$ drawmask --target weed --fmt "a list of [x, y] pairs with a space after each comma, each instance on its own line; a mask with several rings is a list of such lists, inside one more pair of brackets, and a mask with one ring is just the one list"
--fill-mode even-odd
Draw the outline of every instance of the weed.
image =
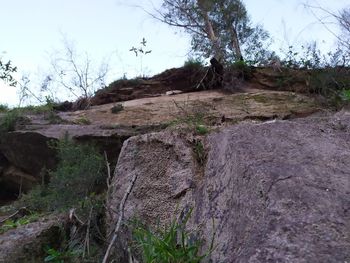
[[349, 102], [350, 102], [350, 89], [345, 89], [341, 91], [341, 96], [344, 101]]
[[199, 263], [209, 255], [212, 250], [212, 245], [207, 252], [202, 255], [200, 253], [200, 247], [202, 242], [200, 240], [196, 240], [196, 233], [187, 230], [186, 226], [192, 214], [192, 208], [184, 217], [182, 220], [174, 218], [170, 224], [164, 228], [159, 227], [154, 231], [147, 227], [139, 223], [135, 223], [133, 229], [133, 237], [135, 244], [135, 248], [141, 252], [143, 262], [148, 263], [158, 262], [177, 263]]
[[44, 262], [59, 263], [60, 263], [70, 262], [70, 258], [71, 259], [75, 256], [75, 252], [70, 250], [66, 251], [61, 251], [57, 250], [54, 248], [47, 248], [46, 251], [47, 256], [44, 258]]
[[124, 108], [122, 104], [118, 104], [116, 105], [111, 108], [111, 112], [114, 114], [116, 114], [123, 110]]
[[27, 120], [23, 117], [22, 112], [16, 109], [13, 109], [9, 111], [1, 118], [0, 127], [0, 132], [10, 132], [15, 130], [18, 123], [23, 123]]
[[192, 132], [198, 135], [204, 135], [208, 133], [209, 133], [209, 129], [207, 125], [206, 124], [207, 113], [208, 109], [207, 110], [208, 105], [198, 105], [190, 106], [186, 104], [182, 105], [174, 101], [175, 107], [180, 111], [177, 115], [175, 120], [170, 123], [169, 125], [173, 125], [184, 124], [189, 128], [193, 131]]
[[0, 234], [1, 234], [11, 229], [16, 228], [23, 225], [27, 225], [28, 224], [36, 221], [39, 219], [39, 215], [35, 213], [33, 214], [22, 217], [18, 219], [9, 219], [7, 220], [1, 225], [0, 230]]
[[207, 153], [203, 144], [201, 140], [198, 139], [193, 141], [193, 152], [195, 156], [195, 158], [197, 162], [200, 166], [203, 166], [205, 163], [207, 157]]
[[87, 125], [91, 124], [91, 121], [87, 118], [84, 116], [83, 116], [79, 118], [74, 121], [75, 124], [83, 125]]
[[209, 130], [206, 126], [202, 124], [199, 124], [195, 126], [195, 130], [198, 135], [204, 135], [208, 133], [209, 131]]

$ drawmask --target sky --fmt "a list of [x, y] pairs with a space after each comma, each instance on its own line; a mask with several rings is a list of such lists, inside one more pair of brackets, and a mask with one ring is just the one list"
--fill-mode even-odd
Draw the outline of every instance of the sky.
[[[0, 30], [1, 37], [0, 46], [0, 56], [6, 61], [10, 59], [14, 65], [18, 67], [17, 79], [23, 74], [28, 74], [34, 78], [47, 72], [50, 58], [58, 50], [63, 49], [63, 38], [73, 42], [78, 52], [86, 52], [97, 65], [104, 59], [108, 59], [111, 68], [107, 82], [108, 83], [125, 75], [130, 78], [140, 75], [150, 76], [169, 68], [182, 66], [190, 50], [190, 39], [187, 34], [156, 21], [135, 5], [143, 6], [147, 10], [152, 11], [152, 4], [157, 7], [161, 4], [161, 0], [44, 0], [0, 0], [0, 13], [1, 17]], [[244, 0], [252, 22], [262, 24], [274, 39], [274, 48], [277, 49], [300, 45], [308, 41], [317, 40], [325, 50], [333, 46], [335, 41], [333, 36], [320, 24], [310, 11], [304, 8], [303, 4], [307, 0]], [[18, 96], [16, 88], [9, 87], [0, 81], [0, 104], [7, 104], [13, 106], [18, 104]], [[319, 5], [330, 11], [336, 12], [340, 9], [349, 5], [349, 0], [308, 0], [313, 4]], [[134, 53], [129, 51], [132, 46], [138, 47], [143, 37], [147, 40], [147, 49], [153, 51], [142, 58], [142, 69], [140, 57], [136, 57]]]

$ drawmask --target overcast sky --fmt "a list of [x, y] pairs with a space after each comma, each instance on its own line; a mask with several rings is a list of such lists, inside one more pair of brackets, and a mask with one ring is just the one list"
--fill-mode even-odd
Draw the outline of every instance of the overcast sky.
[[[111, 69], [109, 82], [119, 78], [125, 74], [130, 78], [140, 74], [151, 75], [158, 73], [168, 68], [182, 66], [187, 57], [190, 46], [189, 38], [186, 34], [152, 19], [139, 8], [131, 7], [132, 4], [141, 5], [147, 9], [152, 10], [149, 0], [131, 0], [127, 1], [109, 0], [0, 0], [0, 13], [1, 17], [0, 30], [1, 37], [0, 52], [7, 52], [1, 55], [4, 60], [11, 59], [18, 68], [19, 73], [30, 73], [34, 78], [38, 74], [44, 74], [48, 67], [48, 60], [53, 51], [61, 48], [63, 35], [74, 42], [77, 50], [88, 53], [90, 57], [98, 62], [104, 58], [109, 58]], [[331, 34], [320, 25], [312, 14], [304, 8], [301, 0], [244, 0], [245, 4], [253, 22], [262, 24], [270, 33], [275, 41], [275, 49], [292, 45], [297, 46], [309, 41], [316, 40], [327, 48], [331, 47], [335, 41]], [[0, 82], [0, 102], [15, 106], [18, 102], [15, 88], [6, 86]], [[144, 57], [142, 73], [140, 67], [140, 61], [129, 49], [133, 46], [137, 46], [144, 36], [147, 41], [147, 47], [153, 52]], [[333, 12], [349, 5], [349, 0], [319, 0], [310, 2], [315, 3]], [[155, 6], [160, 6], [161, 0], [152, 0]]]

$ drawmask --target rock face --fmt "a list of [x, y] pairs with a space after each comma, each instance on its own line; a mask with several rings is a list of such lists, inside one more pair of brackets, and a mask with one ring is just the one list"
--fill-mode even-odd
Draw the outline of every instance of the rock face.
[[[350, 113], [345, 112], [331, 117], [308, 118], [289, 121], [278, 121], [259, 124], [244, 123], [226, 128], [206, 138], [207, 160], [203, 173], [199, 172], [191, 144], [180, 136], [169, 133], [161, 133], [134, 137], [126, 141], [119, 158], [114, 185], [109, 204], [113, 211], [118, 211], [119, 204], [135, 172], [138, 176], [125, 208], [125, 220], [136, 217], [147, 223], [156, 224], [158, 218], [161, 224], [168, 223], [179, 203], [180, 209], [192, 206], [194, 209], [189, 228], [202, 225], [200, 238], [204, 241], [203, 250], [207, 247], [214, 232], [216, 248], [210, 256], [212, 262], [349, 262], [350, 255]], [[117, 254], [121, 255], [118, 262], [126, 262], [124, 245], [130, 237], [127, 227], [121, 231]], [[117, 212], [113, 212], [109, 222], [112, 229], [119, 216]], [[214, 219], [215, 231], [211, 220]]]

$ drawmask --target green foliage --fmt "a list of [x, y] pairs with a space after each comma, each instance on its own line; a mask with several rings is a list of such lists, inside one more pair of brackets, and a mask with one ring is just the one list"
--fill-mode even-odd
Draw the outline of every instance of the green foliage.
[[301, 69], [319, 69], [333, 67], [341, 66], [343, 67], [350, 66], [350, 60], [349, 53], [343, 50], [338, 48], [333, 52], [329, 52], [323, 56], [321, 51], [318, 47], [316, 42], [313, 42], [306, 45], [301, 46], [301, 48], [297, 49], [293, 46], [289, 46], [287, 51], [280, 50], [285, 54], [281, 61], [282, 66], [290, 68]]
[[65, 256], [64, 253], [60, 252], [53, 248], [50, 248], [46, 250], [46, 253], [49, 255], [45, 257], [44, 262], [60, 263], [64, 263]]
[[195, 158], [198, 164], [202, 166], [204, 165], [207, 157], [207, 153], [203, 144], [201, 140], [197, 139], [199, 140], [194, 140], [192, 149], [195, 156]]
[[118, 104], [114, 106], [113, 106], [111, 110], [112, 113], [115, 114], [116, 114], [123, 110], [124, 108], [122, 104]]
[[29, 105], [24, 107], [20, 107], [14, 108], [11, 110], [7, 110], [7, 114], [5, 116], [2, 121], [3, 124], [0, 124], [0, 126], [4, 126], [4, 130], [9, 131], [13, 131], [15, 128], [17, 122], [20, 121], [25, 121], [25, 114], [42, 114], [44, 115], [44, 119], [48, 120], [50, 124], [57, 123], [61, 123], [62, 119], [58, 116], [53, 108], [54, 104], [51, 100], [47, 100], [47, 103], [42, 105], [35, 106], [33, 105]]
[[12, 109], [12, 110], [6, 112], [6, 113], [0, 120], [0, 133], [6, 132], [10, 132], [15, 130], [16, 126], [19, 122], [24, 120], [24, 118], [20, 110], [16, 109]]
[[[23, 197], [22, 201], [27, 208], [38, 210], [53, 211], [78, 206], [80, 202], [88, 199], [96, 188], [96, 186], [104, 184], [104, 163], [103, 158], [95, 148], [89, 145], [80, 145], [76, 144], [67, 137], [57, 142], [52, 142], [50, 146], [57, 150], [58, 160], [57, 170], [49, 172], [50, 177], [50, 181], [48, 185], [39, 186]], [[83, 206], [81, 202], [80, 207]]]
[[227, 71], [232, 73], [230, 74], [233, 74], [238, 73], [238, 77], [242, 79], [247, 80], [251, 78], [252, 76], [252, 70], [250, 66], [245, 61], [239, 60], [240, 61], [236, 61], [228, 66]]
[[[213, 54], [213, 49], [219, 48], [225, 61], [236, 61], [240, 59], [240, 54], [237, 54], [236, 46], [240, 46], [243, 53], [243, 57], [252, 62], [260, 59], [269, 53], [264, 51], [269, 47], [265, 43], [269, 38], [268, 33], [260, 26], [253, 26], [243, 1], [239, 0], [213, 0], [199, 1], [193, 0], [185, 1], [175, 0], [173, 1], [163, 1], [162, 9], [160, 13], [165, 23], [177, 26], [189, 33], [192, 39], [191, 43], [194, 53], [209, 59]], [[213, 41], [208, 38], [206, 26], [207, 26], [203, 12], [207, 14], [214, 30], [215, 36], [219, 39], [214, 45]]]
[[186, 226], [191, 216], [192, 208], [182, 220], [173, 219], [170, 225], [163, 228], [159, 227], [154, 231], [147, 227], [139, 223], [135, 223], [133, 230], [133, 236], [135, 243], [136, 249], [141, 251], [142, 259], [144, 263], [153, 263], [157, 262], [168, 263], [199, 263], [211, 253], [211, 248], [204, 254], [200, 256], [200, 249], [201, 243], [199, 240], [195, 240], [196, 233], [191, 232], [186, 229]]
[[203, 61], [199, 58], [189, 57], [184, 63], [184, 68], [192, 70], [199, 70], [203, 68], [204, 67], [203, 65]]
[[134, 47], [133, 45], [129, 51], [134, 53], [136, 57], [139, 57], [140, 61], [140, 76], [142, 77], [144, 76], [143, 61], [144, 57], [152, 52], [152, 50], [147, 49], [147, 42], [145, 38], [143, 37], [140, 43], [139, 47]]
[[343, 91], [342, 89], [341, 96], [342, 97], [344, 101], [349, 102], [350, 102], [350, 89], [344, 89]]
[[17, 72], [17, 67], [15, 67], [13, 66], [11, 61], [10, 60], [7, 62], [6, 63], [1, 60], [1, 57], [0, 59], [0, 79], [2, 80], [10, 86], [15, 86], [17, 85], [17, 81], [13, 78], [12, 74], [16, 72]]
[[7, 105], [5, 104], [0, 104], [0, 112], [7, 112], [9, 109]]
[[209, 129], [207, 125], [206, 124], [206, 118], [207, 112], [208, 110], [206, 109], [207, 105], [195, 105], [191, 106], [186, 104], [182, 105], [174, 101], [175, 106], [179, 111], [179, 112], [176, 116], [176, 120], [171, 123], [170, 125], [175, 125], [173, 126], [184, 124], [194, 133], [198, 135], [204, 135], [208, 133]]
[[125, 76], [121, 78], [117, 80], [116, 80], [111, 83], [103, 90], [102, 90], [98, 92], [104, 91], [108, 91], [106, 92], [113, 90], [117, 88], [126, 87], [134, 87], [142, 84], [142, 78], [127, 79]]
[[83, 125], [87, 125], [91, 124], [91, 121], [87, 118], [83, 116], [79, 118], [74, 121], [75, 124]]
[[0, 234], [1, 234], [11, 229], [16, 228], [20, 226], [29, 224], [29, 223], [37, 221], [39, 219], [39, 215], [35, 213], [33, 213], [33, 214], [22, 217], [18, 219], [9, 219], [4, 222], [0, 227]]
[[198, 124], [195, 126], [195, 130], [198, 135], [206, 135], [209, 131], [209, 130], [205, 125], [201, 124]]
[[73, 262], [71, 261], [74, 257], [76, 252], [72, 251], [68, 250], [69, 251], [60, 251], [53, 248], [47, 248], [46, 251], [47, 256], [44, 258], [44, 262], [58, 263]]
[[324, 96], [332, 106], [341, 107], [343, 103], [348, 101], [347, 99], [348, 91], [350, 87], [350, 77], [349, 70], [338, 68], [326, 68], [324, 69], [316, 69], [311, 72], [309, 83], [311, 92], [319, 94]]

